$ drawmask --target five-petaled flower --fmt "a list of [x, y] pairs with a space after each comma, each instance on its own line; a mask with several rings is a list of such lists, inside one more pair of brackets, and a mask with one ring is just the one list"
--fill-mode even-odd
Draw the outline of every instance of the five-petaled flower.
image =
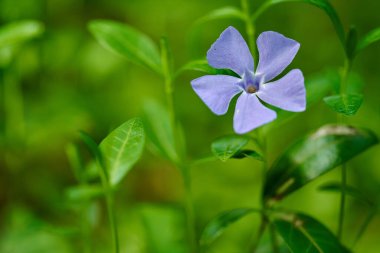
[[258, 98], [267, 103], [276, 107], [286, 110], [296, 112], [304, 111], [306, 107], [306, 94], [303, 75], [299, 69], [292, 70], [282, 78], [276, 81], [271, 81], [276, 77], [291, 63], [299, 49], [300, 45], [299, 43], [280, 34], [272, 31], [263, 32], [257, 39], [257, 44], [260, 58], [256, 71], [254, 68], [254, 61], [247, 45], [240, 33], [234, 28], [230, 26], [225, 30], [211, 47], [207, 54], [208, 63], [213, 67], [219, 69], [230, 69], [241, 77], [240, 78], [227, 75], [208, 75], [192, 80], [191, 84], [194, 90], [209, 108], [217, 115], [222, 115], [227, 112], [230, 102], [235, 95], [241, 93], [237, 101], [234, 117], [234, 129], [236, 133], [243, 134], [272, 121], [276, 118], [276, 112], [264, 106]]

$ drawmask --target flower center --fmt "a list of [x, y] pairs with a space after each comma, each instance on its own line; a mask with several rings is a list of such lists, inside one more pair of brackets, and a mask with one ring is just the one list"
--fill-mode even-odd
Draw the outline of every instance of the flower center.
[[256, 87], [252, 85], [248, 85], [246, 89], [247, 92], [251, 94], [256, 92], [257, 90], [257, 88]]

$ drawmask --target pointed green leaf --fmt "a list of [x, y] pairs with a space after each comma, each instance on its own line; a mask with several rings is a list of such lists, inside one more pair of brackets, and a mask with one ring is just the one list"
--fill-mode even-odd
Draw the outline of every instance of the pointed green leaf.
[[214, 155], [224, 162], [236, 154], [249, 142], [249, 138], [244, 136], [234, 135], [230, 135], [228, 136], [224, 136], [217, 139], [211, 144], [211, 149]]
[[178, 162], [179, 158], [176, 148], [176, 141], [174, 131], [170, 120], [170, 116], [166, 109], [158, 103], [151, 101], [147, 101], [144, 105], [144, 121], [147, 135], [156, 150], [164, 157], [169, 160], [173, 162]]
[[338, 15], [332, 5], [326, 0], [267, 0], [253, 15], [253, 19], [255, 20], [258, 16], [268, 8], [271, 6], [281, 3], [290, 2], [301, 2], [313, 5], [323, 10], [329, 17], [341, 42], [344, 47], [345, 47], [346, 43], [345, 34], [343, 26]]
[[350, 251], [345, 248], [339, 241], [331, 231], [318, 221], [311, 217], [303, 214], [290, 214], [288, 215], [274, 220], [273, 223], [279, 233], [287, 244], [290, 250], [294, 253], [303, 253], [307, 252], [312, 253], [328, 253], [332, 252], [337, 253], [349, 253]]
[[18, 21], [10, 23], [5, 25], [0, 28], [0, 47], [6, 47], [15, 45], [37, 37], [42, 34], [44, 30], [44, 26], [41, 22], [33, 20], [27, 20], [23, 21]]
[[273, 199], [280, 199], [341, 164], [349, 160], [374, 145], [378, 143], [378, 139], [372, 131], [366, 129], [356, 128], [345, 125], [327, 125], [322, 127], [315, 132], [306, 136], [288, 148], [272, 166], [267, 175], [264, 190], [264, 198], [268, 200]]
[[359, 41], [357, 47], [356, 52], [358, 52], [364, 49], [374, 43], [378, 41], [380, 41], [380, 27], [373, 30], [366, 35], [361, 39]]
[[353, 115], [357, 112], [361, 105], [363, 100], [363, 96], [359, 94], [346, 94], [344, 95], [337, 95], [326, 97], [324, 98], [324, 102], [333, 110], [338, 113], [339, 113], [343, 114], [347, 116], [351, 116]]
[[358, 39], [357, 30], [355, 27], [351, 27], [348, 34], [346, 44], [346, 53], [349, 59], [353, 59], [354, 58], [357, 45]]
[[134, 118], [124, 123], [113, 131], [101, 142], [100, 146], [108, 171], [110, 185], [115, 185], [119, 183], [130, 170], [135, 163], [136, 163], [141, 156], [143, 151], [145, 140], [145, 135], [143, 125], [140, 119]]
[[214, 10], [202, 17], [196, 21], [195, 25], [198, 25], [206, 22], [223, 19], [238, 19], [243, 20], [245, 19], [245, 15], [241, 11], [241, 10], [235, 7], [231, 6], [227, 6]]
[[207, 74], [214, 75], [221, 74], [235, 76], [239, 77], [233, 71], [226, 69], [215, 69], [208, 65], [207, 60], [193, 60], [195, 61], [191, 61], [186, 64], [177, 71], [176, 76], [186, 71], [198, 71]]
[[135, 63], [149, 68], [158, 73], [162, 72], [160, 60], [160, 55], [156, 45], [154, 43], [149, 37], [132, 27], [122, 23], [106, 20], [96, 20], [89, 23], [89, 29], [101, 45], [107, 49], [123, 56]]
[[224, 212], [209, 222], [203, 231], [200, 241], [201, 247], [207, 248], [222, 234], [227, 227], [236, 222], [247, 215], [253, 212], [261, 212], [255, 209], [249, 208], [238, 208], [240, 209], [235, 209]]

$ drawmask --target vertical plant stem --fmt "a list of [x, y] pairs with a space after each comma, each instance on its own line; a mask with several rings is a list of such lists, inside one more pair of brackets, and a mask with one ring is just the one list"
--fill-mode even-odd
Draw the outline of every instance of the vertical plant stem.
[[[347, 170], [346, 165], [344, 162], [341, 167], [341, 183], [342, 187], [340, 203], [340, 207], [338, 225], [337, 235], [338, 239], [342, 239], [345, 214], [346, 195], [347, 179]], [[343, 71], [341, 79], [340, 92], [342, 96], [346, 93], [348, 76], [351, 68], [352, 62], [348, 59], [346, 59], [345, 62]], [[338, 119], [342, 124], [343, 122], [343, 117], [339, 117]]]
[[270, 235], [272, 248], [273, 253], [278, 253], [280, 252], [279, 248], [279, 244], [276, 233], [275, 227], [271, 224], [270, 223], [269, 228]]
[[248, 43], [252, 54], [255, 59], [256, 54], [255, 35], [255, 27], [252, 19], [250, 14], [250, 10], [249, 1], [247, 0], [241, 0], [241, 5], [243, 13], [244, 13], [245, 19], [246, 32], [248, 37]]

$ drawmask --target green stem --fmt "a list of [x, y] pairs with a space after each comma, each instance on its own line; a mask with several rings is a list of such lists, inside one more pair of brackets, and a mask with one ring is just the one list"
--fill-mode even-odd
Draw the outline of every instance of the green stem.
[[270, 223], [269, 227], [271, 242], [273, 253], [278, 253], [280, 252], [279, 248], [279, 244], [278, 239], [276, 233], [275, 227], [271, 224]]
[[248, 38], [249, 46], [252, 54], [255, 59], [256, 54], [255, 37], [255, 29], [253, 21], [250, 14], [250, 8], [248, 0], [241, 0], [241, 4], [242, 10], [244, 14], [245, 23], [246, 27], [246, 31]]
[[264, 215], [264, 213], [261, 217], [261, 221], [260, 226], [256, 235], [254, 239], [251, 247], [249, 252], [255, 253], [256, 252], [259, 245], [261, 239], [265, 231], [268, 224], [268, 222]]

